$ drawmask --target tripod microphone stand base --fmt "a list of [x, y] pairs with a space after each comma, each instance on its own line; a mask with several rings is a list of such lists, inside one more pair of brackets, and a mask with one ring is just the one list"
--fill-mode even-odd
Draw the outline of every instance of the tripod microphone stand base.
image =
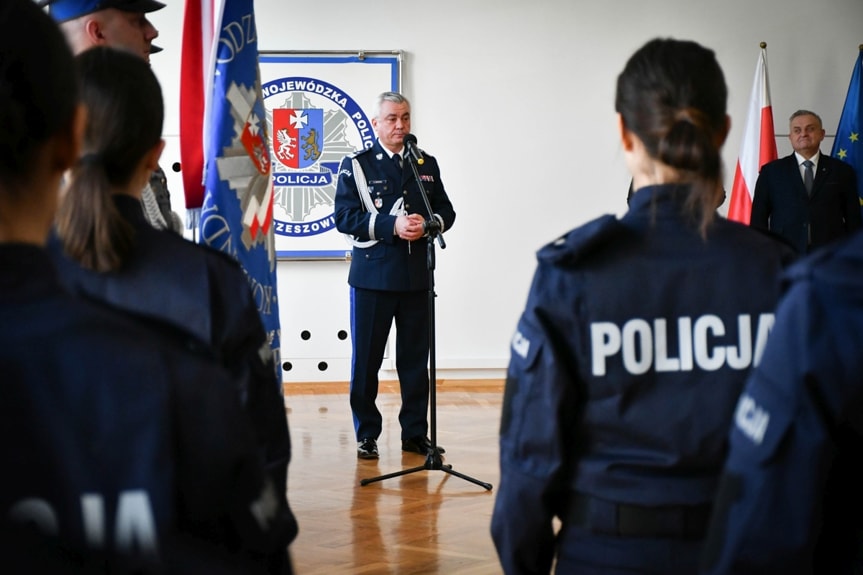
[[374, 482], [401, 476], [425, 470], [439, 470], [458, 477], [480, 486], [489, 491], [493, 488], [492, 484], [481, 481], [453, 470], [451, 465], [443, 463], [441, 454], [438, 448], [434, 447], [428, 454], [424, 465], [371, 478], [361, 480], [359, 485], [364, 486]]

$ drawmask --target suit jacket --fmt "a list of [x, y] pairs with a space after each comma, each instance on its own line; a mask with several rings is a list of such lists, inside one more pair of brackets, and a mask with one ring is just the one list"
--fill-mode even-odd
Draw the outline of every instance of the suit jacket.
[[764, 165], [755, 186], [750, 225], [754, 227], [771, 231], [786, 239], [802, 254], [845, 236], [863, 225], [860, 203], [857, 194], [856, 175], [851, 165], [821, 153], [811, 197], [806, 194], [796, 157], [792, 154]]
[[[417, 167], [432, 209], [433, 214], [428, 214], [417, 183], [407, 159], [403, 160], [403, 168], [399, 169], [377, 140], [372, 147], [343, 159], [340, 169], [335, 200], [335, 216], [337, 229], [361, 242], [378, 241], [366, 247], [354, 246], [348, 281], [351, 286], [367, 289], [391, 291], [416, 291], [428, 289], [427, 238], [409, 243], [393, 233], [397, 214], [390, 213], [399, 199], [404, 199], [403, 210], [405, 214], [420, 213], [427, 221], [435, 217], [446, 231], [453, 225], [456, 214], [444, 188], [436, 159], [424, 152], [425, 163]], [[354, 157], [359, 163], [365, 177], [376, 213], [367, 208], [359, 195], [352, 163]]]

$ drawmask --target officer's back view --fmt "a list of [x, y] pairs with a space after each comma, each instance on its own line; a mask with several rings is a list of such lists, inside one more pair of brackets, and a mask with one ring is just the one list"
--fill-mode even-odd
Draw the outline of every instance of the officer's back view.
[[[555, 558], [557, 573], [616, 575], [642, 573], [686, 575], [695, 572], [726, 448], [726, 437], [735, 403], [749, 368], [759, 362], [779, 294], [778, 273], [793, 256], [790, 249], [746, 227], [717, 217], [715, 211], [723, 192], [720, 150], [729, 128], [725, 79], [713, 52], [693, 42], [659, 39], [647, 43], [630, 58], [617, 81], [616, 101], [621, 145], [634, 183], [628, 214], [620, 219], [607, 215], [572, 231], [541, 250], [528, 302], [513, 337], [500, 434], [501, 476], [491, 530], [505, 573], [549, 573]], [[553, 519], [561, 520], [561, 530], [555, 534]]]
[[252, 548], [268, 551], [285, 546], [286, 509], [280, 508], [257, 454], [255, 441], [229, 376], [213, 362], [167, 346], [174, 334], [167, 329], [144, 326], [70, 296], [62, 290], [44, 246], [57, 204], [61, 174], [77, 160], [84, 115], [79, 103], [74, 60], [56, 24], [30, 0], [6, 0], [0, 4], [0, 318], [0, 458], [5, 463], [0, 480], [0, 551], [4, 572], [25, 573], [226, 572], [242, 566], [238, 550]]
[[863, 233], [858, 231], [848, 239], [818, 250], [790, 268], [785, 277], [786, 291], [777, 309], [775, 325], [761, 364], [751, 373], [737, 407], [730, 435], [730, 448], [704, 554], [703, 573], [713, 575], [851, 575], [863, 572], [863, 470], [860, 463], [863, 452], [863, 269]]

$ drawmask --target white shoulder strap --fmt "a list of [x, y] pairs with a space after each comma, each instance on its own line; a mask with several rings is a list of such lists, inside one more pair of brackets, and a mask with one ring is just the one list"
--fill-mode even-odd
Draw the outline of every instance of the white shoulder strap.
[[[353, 157], [352, 164], [353, 174], [360, 198], [366, 210], [371, 214], [369, 227], [372, 238], [377, 214], [379, 213], [372, 200], [365, 175], [357, 159]], [[376, 239], [372, 239], [365, 241], [360, 241], [350, 234], [344, 234], [348, 242], [356, 247], [367, 248], [377, 244], [380, 240]], [[394, 204], [390, 211], [390, 215], [397, 215], [403, 212], [403, 198], [399, 198]]]

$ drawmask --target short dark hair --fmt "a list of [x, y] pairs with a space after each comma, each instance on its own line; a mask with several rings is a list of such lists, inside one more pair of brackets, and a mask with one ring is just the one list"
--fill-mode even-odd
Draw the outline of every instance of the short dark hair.
[[72, 53], [58, 26], [31, 0], [3, 0], [0, 4], [0, 185], [13, 189], [19, 187], [31, 170], [38, 151], [48, 139], [64, 130], [69, 130], [71, 138], [71, 128], [78, 100], [78, 90]]

